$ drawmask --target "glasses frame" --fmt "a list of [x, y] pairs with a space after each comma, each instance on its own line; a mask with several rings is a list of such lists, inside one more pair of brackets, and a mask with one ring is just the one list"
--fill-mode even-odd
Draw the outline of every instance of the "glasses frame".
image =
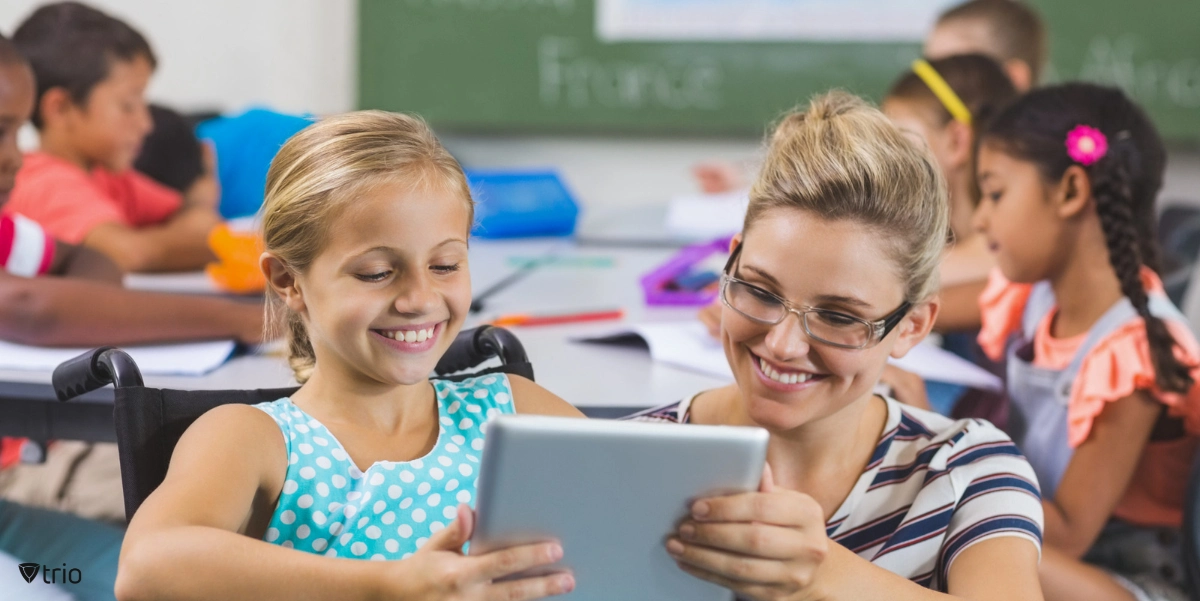
[[[741, 250], [740, 242], [733, 249], [725, 266], [721, 284], [720, 297], [723, 304], [747, 319], [759, 324], [772, 326], [781, 323], [791, 314], [796, 314], [806, 334], [810, 339], [832, 347], [854, 350], [860, 350], [878, 345], [899, 324], [912, 307], [912, 303], [905, 301], [896, 309], [879, 320], [871, 321], [837, 311], [807, 306], [797, 306], [786, 299], [765, 289], [736, 277], [732, 274]], [[813, 334], [807, 322], [807, 316], [812, 313], [833, 314], [862, 324], [868, 327], [872, 334], [863, 345], [848, 345], [828, 341]], [[775, 299], [786, 310], [777, 321], [767, 321], [748, 315], [735, 307], [728, 300], [726, 291], [731, 282], [736, 283], [752, 288], [766, 296]]]

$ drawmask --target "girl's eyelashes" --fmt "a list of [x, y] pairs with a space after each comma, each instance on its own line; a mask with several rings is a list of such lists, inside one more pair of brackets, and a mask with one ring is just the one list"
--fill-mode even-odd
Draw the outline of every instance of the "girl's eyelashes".
[[460, 267], [460, 263], [453, 263], [455, 264], [439, 265], [433, 265], [429, 268], [437, 273], [442, 274], [448, 274], [453, 273], [459, 271]]
[[365, 282], [373, 283], [382, 281], [389, 276], [392, 272], [388, 270], [382, 272], [367, 274], [355, 274], [356, 278]]

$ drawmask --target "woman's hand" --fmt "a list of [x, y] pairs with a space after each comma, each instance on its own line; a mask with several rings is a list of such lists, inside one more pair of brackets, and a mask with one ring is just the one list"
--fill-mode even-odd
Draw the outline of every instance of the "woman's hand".
[[473, 512], [465, 505], [459, 505], [456, 520], [430, 538], [423, 547], [409, 558], [398, 562], [389, 562], [380, 597], [385, 599], [404, 598], [455, 601], [523, 601], [568, 593], [574, 589], [574, 578], [568, 572], [501, 582], [492, 581], [530, 569], [551, 564], [562, 558], [562, 547], [553, 542], [522, 545], [475, 556], [463, 556], [462, 547], [468, 541], [473, 530]]
[[683, 570], [697, 577], [731, 589], [741, 597], [762, 601], [800, 601], [823, 598], [822, 583], [831, 544], [826, 534], [823, 510], [811, 496], [775, 487], [769, 466], [767, 466], [758, 492], [702, 499], [693, 503], [691, 517], [682, 522], [677, 533], [667, 541], [667, 550]]
[[891, 397], [903, 404], [925, 410], [932, 410], [924, 380], [919, 376], [889, 364], [885, 367], [879, 381], [891, 388]]

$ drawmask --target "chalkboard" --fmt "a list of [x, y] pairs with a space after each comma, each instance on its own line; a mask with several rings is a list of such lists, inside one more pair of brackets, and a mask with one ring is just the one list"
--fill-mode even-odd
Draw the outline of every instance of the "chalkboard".
[[[876, 99], [921, 50], [917, 42], [606, 42], [597, 39], [594, 0], [360, 0], [359, 106], [419, 113], [440, 129], [467, 131], [626, 132], [758, 135], [781, 112], [828, 88], [838, 87]], [[1041, 0], [1033, 3], [1044, 13], [1051, 31], [1052, 77], [1092, 79], [1125, 86], [1142, 101], [1169, 137], [1200, 139], [1200, 0], [1163, 0], [1136, 4], [1120, 0]]]

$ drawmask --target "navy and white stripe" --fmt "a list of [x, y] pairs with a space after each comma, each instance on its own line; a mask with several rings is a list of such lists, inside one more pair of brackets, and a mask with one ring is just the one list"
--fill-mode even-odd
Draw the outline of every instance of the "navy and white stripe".
[[[945, 592], [951, 563], [966, 549], [979, 542], [1007, 535], [1026, 539], [1041, 549], [1043, 518], [1039, 490], [1033, 470], [1008, 437], [984, 420], [953, 420], [887, 399], [888, 419], [871, 459], [845, 501], [827, 522], [827, 532], [831, 539], [873, 563], [929, 588]], [[690, 421], [690, 399], [636, 414], [627, 419], [683, 423]]]

